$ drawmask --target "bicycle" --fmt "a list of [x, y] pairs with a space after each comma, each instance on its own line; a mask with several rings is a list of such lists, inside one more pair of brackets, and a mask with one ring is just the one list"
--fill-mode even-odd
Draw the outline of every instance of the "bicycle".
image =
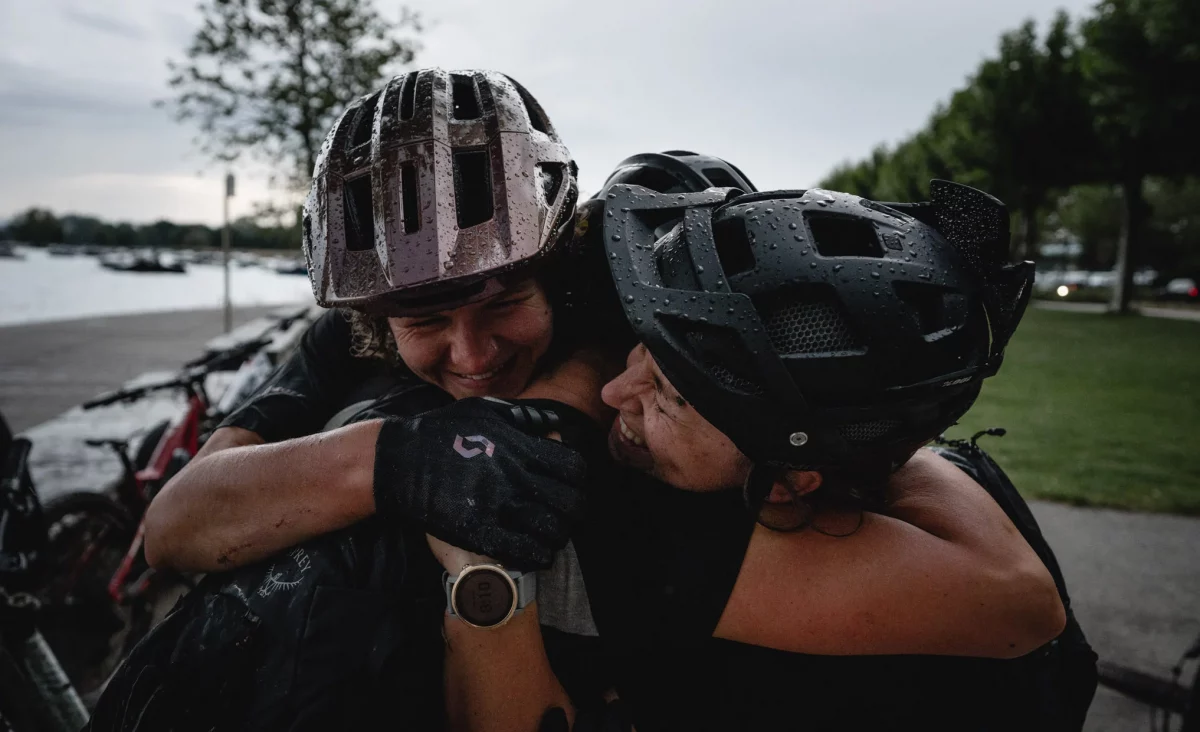
[[98, 696], [111, 673], [153, 625], [160, 600], [193, 587], [191, 579], [177, 572], [157, 572], [146, 562], [143, 548], [144, 526], [141, 518], [154, 495], [196, 454], [222, 414], [213, 406], [204, 384], [212, 372], [238, 369], [221, 405], [246, 396], [267, 378], [273, 365], [262, 350], [272, 339], [261, 337], [190, 362], [175, 378], [154, 384], [122, 389], [84, 403], [84, 410], [112, 404], [135, 402], [160, 391], [183, 391], [188, 402], [185, 411], [177, 420], [165, 420], [148, 430], [134, 457], [129, 452], [130, 439], [101, 438], [85, 440], [87, 446], [111, 448], [122, 466], [122, 476], [104, 492], [76, 491], [50, 500], [45, 505], [48, 539], [47, 564], [53, 570], [38, 595], [45, 609], [44, 633], [76, 688], [90, 706]]
[[1178, 715], [1181, 719], [1180, 732], [1200, 732], [1200, 670], [1196, 671], [1190, 688], [1179, 682], [1184, 668], [1188, 662], [1200, 659], [1200, 636], [1172, 668], [1170, 679], [1112, 662], [1100, 661], [1098, 667], [1100, 684], [1149, 707], [1151, 732], [1169, 732], [1173, 716]]
[[44, 566], [42, 555], [46, 541], [44, 517], [28, 468], [29, 440], [14, 437], [0, 414], [0, 730], [7, 732], [73, 732], [86, 723], [88, 716], [86, 708], [38, 629], [41, 605], [32, 590], [39, 584]]

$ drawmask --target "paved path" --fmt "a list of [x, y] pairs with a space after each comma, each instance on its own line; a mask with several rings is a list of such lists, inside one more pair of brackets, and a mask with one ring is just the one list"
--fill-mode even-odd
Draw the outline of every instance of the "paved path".
[[[1088, 509], [1038, 502], [1032, 508], [1063, 569], [1077, 617], [1095, 650], [1106, 660], [1165, 675], [1200, 633], [1200, 518], [1130, 513], [1103, 509]], [[1110, 732], [1147, 729], [1148, 709], [1102, 687], [1093, 703], [1086, 728], [1090, 732]]]
[[[1063, 567], [1080, 621], [1097, 651], [1106, 659], [1157, 672], [1166, 672], [1200, 631], [1200, 519], [1078, 508], [1038, 502], [1032, 506]], [[116, 386], [146, 370], [174, 370], [183, 359], [199, 354], [204, 343], [222, 330], [219, 310], [106, 318], [0, 329], [0, 406], [20, 431], [32, 427], [100, 392]], [[91, 465], [73, 465], [82, 459], [79, 441], [102, 426], [121, 433], [120, 420], [142, 425], [182, 407], [165, 401], [139, 407], [150, 411], [126, 414], [118, 409], [96, 417], [104, 425], [84, 423], [76, 411], [29, 430], [35, 442], [36, 476], [44, 493], [104, 483], [94, 478]], [[1147, 729], [1148, 712], [1144, 707], [1103, 689], [1098, 692], [1086, 728], [1090, 732], [1110, 732]], [[274, 308], [239, 312], [240, 321]], [[104, 460], [104, 454], [91, 450], [93, 459]]]
[[[43, 323], [0, 328], [0, 409], [14, 431], [22, 431], [45, 421], [98, 394], [114, 388], [147, 371], [175, 370], [184, 362], [202, 355], [202, 345], [224, 331], [221, 309], [146, 314]], [[234, 326], [277, 310], [280, 306], [235, 309]]]
[[[1170, 319], [1200, 321], [1200, 308], [1174, 307], [1134, 304], [1133, 309], [1143, 316]], [[1104, 303], [1034, 300], [1032, 305], [1040, 309], [1101, 314], [1108, 312], [1108, 305]]]

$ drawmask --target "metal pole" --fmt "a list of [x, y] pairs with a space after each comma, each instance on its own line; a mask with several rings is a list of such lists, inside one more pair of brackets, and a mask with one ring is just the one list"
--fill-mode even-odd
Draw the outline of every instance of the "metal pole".
[[224, 278], [224, 331], [228, 334], [232, 329], [232, 312], [230, 286], [230, 240], [229, 215], [229, 200], [233, 193], [233, 174], [228, 174], [226, 180], [226, 188], [223, 200], [223, 218], [222, 243]]

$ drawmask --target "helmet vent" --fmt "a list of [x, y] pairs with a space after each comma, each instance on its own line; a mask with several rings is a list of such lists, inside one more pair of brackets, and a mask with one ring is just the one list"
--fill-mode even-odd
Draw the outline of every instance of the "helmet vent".
[[351, 149], [371, 141], [375, 112], [382, 92], [377, 92], [368, 98], [358, 111], [355, 120], [354, 132], [349, 145]]
[[883, 257], [883, 251], [874, 228], [870, 223], [858, 219], [834, 215], [809, 214], [806, 218], [814, 240], [815, 247], [820, 255], [826, 257]]
[[419, 231], [421, 226], [419, 211], [419, 199], [418, 178], [415, 164], [411, 161], [401, 164], [401, 187], [403, 226], [406, 234], [411, 234]]
[[752, 245], [742, 217], [728, 217], [713, 223], [713, 235], [718, 257], [727, 278], [754, 269], [755, 261]]
[[417, 76], [417, 72], [410, 72], [406, 77], [403, 83], [403, 88], [401, 93], [400, 114], [401, 121], [407, 121], [412, 119], [415, 112], [415, 96]]
[[453, 167], [458, 227], [463, 230], [492, 219], [494, 208], [488, 150], [456, 151], [453, 156]]
[[[835, 296], [830, 294], [826, 296], [810, 294], [797, 295], [794, 290], [790, 297], [787, 293], [770, 305], [760, 308], [765, 329], [774, 348], [781, 356], [836, 355], [861, 355], [867, 350], [855, 335], [836, 304]], [[791, 302], [779, 302], [784, 299]]]
[[474, 79], [468, 75], [454, 74], [452, 78], [453, 118], [457, 120], [467, 120], [478, 119], [481, 115]]
[[347, 251], [364, 251], [374, 247], [374, 216], [371, 189], [371, 178], [368, 173], [351, 180], [346, 181], [343, 186], [344, 196], [346, 247]]
[[762, 395], [763, 391], [761, 387], [751, 381], [736, 374], [720, 364], [705, 363], [707, 370], [719, 381], [729, 389], [752, 396]]
[[899, 421], [892, 419], [882, 419], [842, 425], [837, 428], [841, 437], [849, 443], [868, 443], [877, 441], [886, 437], [900, 426]]
[[510, 77], [506, 77], [513, 84], [521, 98], [530, 120], [531, 126], [536, 130], [545, 134], [550, 134], [550, 127], [547, 119], [539, 104], [533, 98], [525, 88]]
[[947, 293], [941, 288], [928, 286], [917, 283], [900, 281], [892, 284], [896, 294], [908, 307], [910, 315], [915, 321], [920, 333], [926, 335], [940, 331], [950, 326], [947, 316], [946, 299]]
[[547, 205], [551, 205], [556, 200], [564, 179], [564, 165], [560, 163], [542, 163], [537, 166], [542, 190]]
[[740, 393], [754, 396], [764, 394], [763, 388], [747, 375], [754, 367], [743, 359], [740, 366], [736, 363], [744, 350], [736, 339], [729, 334], [713, 327], [692, 323], [685, 337], [690, 350], [708, 373], [725, 387]]
[[730, 187], [742, 189], [743, 185], [738, 182], [728, 171], [720, 168], [707, 168], [702, 171], [706, 178], [711, 182], [713, 187]]

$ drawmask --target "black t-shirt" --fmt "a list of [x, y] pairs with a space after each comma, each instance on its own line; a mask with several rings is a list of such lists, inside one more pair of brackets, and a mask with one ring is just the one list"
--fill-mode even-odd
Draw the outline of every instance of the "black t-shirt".
[[280, 365], [257, 392], [223, 420], [220, 427], [235, 426], [255, 432], [269, 443], [314, 434], [321, 431], [329, 420], [345, 408], [361, 402], [381, 400], [389, 412], [395, 416], [415, 415], [448, 403], [450, 398], [445, 392], [418, 379], [405, 369], [377, 358], [353, 357], [350, 325], [342, 311], [330, 310], [319, 317], [302, 337], [296, 351]]

